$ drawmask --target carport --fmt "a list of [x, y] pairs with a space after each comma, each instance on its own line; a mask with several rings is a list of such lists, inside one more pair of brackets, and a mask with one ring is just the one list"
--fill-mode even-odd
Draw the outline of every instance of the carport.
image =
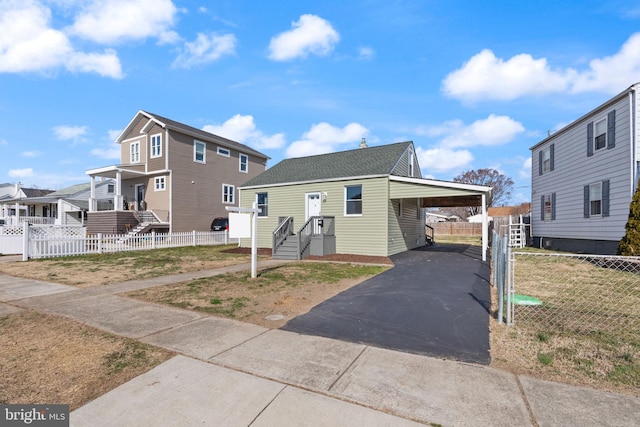
[[427, 179], [402, 177], [391, 175], [389, 179], [389, 189], [390, 199], [417, 199], [422, 200], [421, 206], [425, 208], [434, 207], [456, 207], [481, 206], [482, 222], [482, 260], [486, 261], [488, 242], [488, 225], [487, 204], [491, 191], [491, 187], [453, 182]]

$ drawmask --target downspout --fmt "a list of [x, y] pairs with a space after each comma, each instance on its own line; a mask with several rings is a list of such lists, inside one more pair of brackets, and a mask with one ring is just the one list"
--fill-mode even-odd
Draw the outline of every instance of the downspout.
[[172, 171], [169, 167], [169, 131], [165, 126], [165, 152], [165, 170], [167, 170], [169, 174], [168, 180], [169, 182], [169, 215], [168, 219], [169, 223], [169, 233], [173, 233], [173, 184], [172, 180], [173, 176]]

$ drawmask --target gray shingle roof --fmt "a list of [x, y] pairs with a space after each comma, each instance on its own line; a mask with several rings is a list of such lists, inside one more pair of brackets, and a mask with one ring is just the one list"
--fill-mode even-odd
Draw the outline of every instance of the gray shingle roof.
[[232, 148], [244, 153], [254, 155], [265, 159], [269, 159], [268, 156], [248, 146], [208, 132], [170, 119], [147, 111], [141, 111], [163, 123], [171, 129], [177, 130], [177, 131], [195, 136], [205, 141], [215, 142], [227, 147]]
[[245, 183], [241, 187], [261, 186], [288, 183], [334, 179], [360, 176], [383, 175], [390, 175], [400, 158], [413, 143], [411, 141], [398, 143], [319, 155], [297, 158], [286, 159]]

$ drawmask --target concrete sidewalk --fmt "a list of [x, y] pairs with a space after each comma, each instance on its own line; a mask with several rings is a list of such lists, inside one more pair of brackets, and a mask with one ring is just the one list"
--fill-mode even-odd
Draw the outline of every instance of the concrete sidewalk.
[[[445, 426], [527, 426], [636, 426], [640, 411], [640, 398], [538, 380], [483, 366], [410, 354], [320, 337], [296, 334], [117, 296], [118, 292], [145, 288], [188, 279], [187, 275], [168, 276], [83, 290], [73, 287], [0, 275], [0, 315], [30, 309], [62, 315], [104, 330], [176, 351], [179, 355], [71, 413], [71, 426], [149, 425], [294, 426], [363, 426], [406, 426], [436, 423]], [[221, 270], [191, 273], [198, 277], [226, 272]], [[249, 266], [228, 267], [237, 270]]]

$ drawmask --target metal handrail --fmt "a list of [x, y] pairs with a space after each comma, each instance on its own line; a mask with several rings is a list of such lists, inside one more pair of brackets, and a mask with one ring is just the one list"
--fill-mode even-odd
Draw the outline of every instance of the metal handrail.
[[425, 233], [427, 240], [429, 239], [432, 241], [430, 242], [435, 242], [434, 233], [434, 228], [428, 225], [425, 225]]
[[276, 249], [281, 246], [284, 241], [288, 236], [294, 234], [292, 233], [293, 223], [293, 217], [289, 216], [283, 219], [273, 233], [272, 238], [272, 249], [275, 253]]

